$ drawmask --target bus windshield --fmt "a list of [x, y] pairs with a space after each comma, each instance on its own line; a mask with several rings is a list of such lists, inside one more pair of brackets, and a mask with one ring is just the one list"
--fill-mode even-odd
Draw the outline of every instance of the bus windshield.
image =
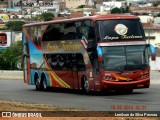
[[139, 22], [141, 21], [134, 19], [136, 20], [112, 20], [98, 21], [99, 31], [100, 40], [104, 42], [112, 42], [116, 41], [135, 40], [144, 40], [145, 37], [144, 34], [141, 23]]
[[140, 70], [144, 69], [149, 68], [149, 63], [148, 58], [149, 58], [148, 54], [148, 50], [146, 45], [140, 45], [136, 46], [118, 46], [102, 47], [103, 54], [104, 60], [103, 65], [102, 67], [106, 70], [111, 70], [120, 71], [142, 69]]

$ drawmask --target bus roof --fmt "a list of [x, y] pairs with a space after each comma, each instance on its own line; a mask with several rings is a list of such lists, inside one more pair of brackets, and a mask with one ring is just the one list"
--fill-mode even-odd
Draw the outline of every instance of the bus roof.
[[117, 14], [107, 14], [105, 15], [101, 15], [87, 16], [83, 17], [71, 18], [67, 19], [55, 20], [43, 22], [36, 23], [32, 23], [26, 24], [22, 27], [34, 26], [41, 25], [45, 25], [53, 23], [69, 22], [74, 21], [85, 20], [89, 20], [87, 19], [95, 21], [101, 20], [112, 19], [139, 19], [139, 17], [132, 15]]

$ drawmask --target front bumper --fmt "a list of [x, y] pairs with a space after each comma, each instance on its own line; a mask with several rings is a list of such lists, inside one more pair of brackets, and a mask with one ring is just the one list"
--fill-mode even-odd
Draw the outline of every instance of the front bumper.
[[103, 85], [102, 89], [114, 90], [127, 89], [136, 89], [145, 88], [149, 88], [150, 84], [150, 79], [148, 78], [145, 79], [136, 81], [121, 81], [123, 82], [116, 81], [112, 81], [102, 80], [102, 87]]

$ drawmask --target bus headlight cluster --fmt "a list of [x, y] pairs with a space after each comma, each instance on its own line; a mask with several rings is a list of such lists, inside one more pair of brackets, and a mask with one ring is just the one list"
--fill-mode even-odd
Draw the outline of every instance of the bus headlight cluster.
[[141, 79], [148, 78], [149, 77], [149, 73], [145, 73], [147, 74], [143, 74], [141, 77]]

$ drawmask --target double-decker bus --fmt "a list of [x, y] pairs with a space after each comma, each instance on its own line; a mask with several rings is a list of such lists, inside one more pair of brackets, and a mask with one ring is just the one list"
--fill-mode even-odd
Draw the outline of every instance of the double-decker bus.
[[107, 14], [109, 15], [100, 15], [84, 17], [50, 21], [38, 23], [27, 24], [23, 26], [23, 55], [24, 81], [28, 84], [35, 85], [37, 90], [45, 90], [51, 87], [65, 88], [74, 89], [79, 89], [85, 92], [94, 91], [98, 91], [113, 90], [120, 91], [122, 90], [131, 93], [134, 89], [145, 88], [149, 88], [150, 84], [150, 74], [149, 59], [150, 55], [154, 60], [155, 54], [154, 47], [147, 44], [143, 28], [139, 18], [135, 16], [131, 15]]

